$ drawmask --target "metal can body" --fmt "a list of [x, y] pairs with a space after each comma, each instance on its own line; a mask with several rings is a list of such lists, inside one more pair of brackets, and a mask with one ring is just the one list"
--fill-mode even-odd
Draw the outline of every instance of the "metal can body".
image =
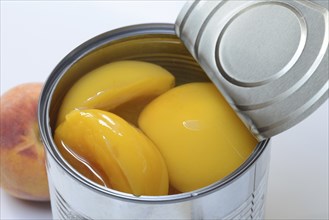
[[175, 75], [177, 84], [193, 81], [209, 81], [197, 63], [185, 48], [183, 44], [175, 34], [173, 24], [146, 24], [128, 27], [108, 32], [91, 39], [74, 50], [63, 59], [54, 70], [47, 81], [40, 100], [39, 111], [39, 122], [42, 138], [47, 149], [47, 168], [50, 190], [52, 209], [54, 219], [259, 219], [264, 217], [264, 201], [267, 182], [269, 159], [270, 155], [269, 140], [260, 142], [248, 160], [229, 176], [207, 187], [191, 192], [165, 196], [135, 196], [119, 192], [97, 185], [84, 177], [76, 171], [61, 157], [52, 139], [56, 117], [61, 101], [68, 90], [76, 80], [93, 69], [112, 61], [132, 59], [146, 61], [158, 64], [167, 69]]

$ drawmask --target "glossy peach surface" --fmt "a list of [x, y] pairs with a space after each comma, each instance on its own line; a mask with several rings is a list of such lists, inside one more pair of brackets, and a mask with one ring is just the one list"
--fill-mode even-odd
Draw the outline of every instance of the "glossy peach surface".
[[255, 147], [257, 142], [227, 103], [212, 83], [191, 83], [176, 87], [160, 96], [153, 101], [144, 109], [139, 118], [139, 126], [156, 145], [164, 157], [168, 168], [170, 182], [173, 187], [182, 192], [194, 190], [208, 185], [224, 177], [232, 172], [237, 168], [248, 158]]
[[138, 114], [144, 106], [146, 104], [155, 97], [170, 89], [174, 86], [174, 77], [165, 69], [157, 65], [150, 63], [138, 61], [117, 61], [102, 66], [88, 73], [78, 80], [70, 89], [66, 95], [60, 108], [57, 123], [58, 124], [64, 120], [66, 114], [75, 109], [84, 109], [93, 108], [116, 112], [127, 120], [133, 123], [137, 121]]
[[[168, 175], [166, 165], [160, 153], [154, 144], [139, 130], [118, 116], [112, 113], [100, 110], [92, 109], [88, 110], [74, 110], [67, 115], [64, 122], [57, 127], [55, 134], [55, 142], [64, 156], [69, 152], [72, 156], [66, 158], [70, 163], [73, 156], [82, 163], [89, 165], [92, 168], [93, 174], [103, 181], [109, 187], [116, 190], [137, 195], [166, 195], [168, 192]], [[79, 171], [86, 168], [81, 166], [74, 166]], [[78, 164], [74, 160], [70, 165]], [[91, 179], [96, 177], [91, 176]]]

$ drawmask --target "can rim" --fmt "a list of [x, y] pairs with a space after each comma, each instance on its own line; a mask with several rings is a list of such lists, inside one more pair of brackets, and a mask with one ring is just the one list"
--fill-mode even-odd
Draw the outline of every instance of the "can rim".
[[242, 165], [229, 175], [218, 181], [210, 185], [190, 192], [161, 196], [137, 196], [127, 193], [117, 191], [97, 184], [85, 177], [77, 171], [67, 162], [64, 159], [56, 149], [51, 130], [49, 113], [54, 91], [61, 78], [72, 65], [90, 52], [100, 47], [105, 44], [118, 39], [135, 36], [149, 34], [159, 34], [176, 35], [175, 33], [174, 24], [164, 23], [146, 23], [144, 24], [133, 25], [108, 31], [93, 38], [83, 43], [66, 55], [52, 71], [43, 87], [38, 106], [38, 122], [42, 141], [48, 153], [56, 162], [61, 168], [79, 183], [84, 185], [96, 192], [113, 198], [132, 202], [147, 203], [169, 203], [201, 197], [218, 190], [224, 187], [228, 184], [235, 181], [240, 176], [248, 170], [260, 156], [268, 144], [271, 139], [267, 139], [257, 144], [257, 145], [254, 151], [250, 156]]

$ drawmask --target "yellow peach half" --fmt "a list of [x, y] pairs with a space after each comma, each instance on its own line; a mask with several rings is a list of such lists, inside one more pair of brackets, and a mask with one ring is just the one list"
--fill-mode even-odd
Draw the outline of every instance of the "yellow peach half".
[[139, 113], [146, 104], [151, 100], [174, 86], [174, 78], [172, 74], [160, 66], [150, 63], [139, 61], [117, 61], [102, 66], [88, 73], [78, 80], [70, 89], [63, 100], [58, 116], [57, 125], [63, 121], [66, 114], [75, 109], [83, 109], [94, 108], [114, 112], [132, 123], [136, 124]]
[[190, 83], [173, 88], [155, 99], [145, 107], [140, 116], [138, 121], [140, 129], [152, 140], [159, 149], [165, 160], [169, 174], [170, 184], [176, 189], [181, 192], [186, 192], [198, 189], [204, 187], [217, 181], [229, 174], [239, 167], [251, 154], [257, 143], [256, 139], [254, 138], [212, 83]]
[[[106, 184], [106, 186], [116, 190], [137, 195], [167, 195], [169, 186], [168, 173], [165, 163], [159, 151], [149, 139], [139, 130], [120, 117], [112, 113], [96, 109], [90, 109], [88, 110], [74, 110], [67, 114], [64, 122], [57, 127], [54, 138], [59, 149], [65, 158], [65, 151], [70, 151], [70, 155], [75, 155], [77, 159], [96, 167], [96, 172]], [[86, 168], [78, 165], [74, 167], [79, 171]], [[68, 163], [73, 158], [67, 157]], [[74, 162], [70, 164], [73, 166], [78, 163]]]

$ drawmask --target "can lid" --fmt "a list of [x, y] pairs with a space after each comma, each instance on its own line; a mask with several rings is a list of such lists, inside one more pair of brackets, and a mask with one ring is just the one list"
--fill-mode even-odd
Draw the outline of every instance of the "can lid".
[[229, 103], [256, 137], [260, 140], [271, 137], [288, 129], [305, 118], [319, 107], [328, 97], [328, 58], [329, 30], [328, 1], [292, 0], [288, 1], [276, 0], [259, 0], [255, 1], [247, 0], [233, 1], [223, 0], [215, 1], [188, 1], [180, 13], [175, 24], [176, 33], [210, 78], [223, 94]]

